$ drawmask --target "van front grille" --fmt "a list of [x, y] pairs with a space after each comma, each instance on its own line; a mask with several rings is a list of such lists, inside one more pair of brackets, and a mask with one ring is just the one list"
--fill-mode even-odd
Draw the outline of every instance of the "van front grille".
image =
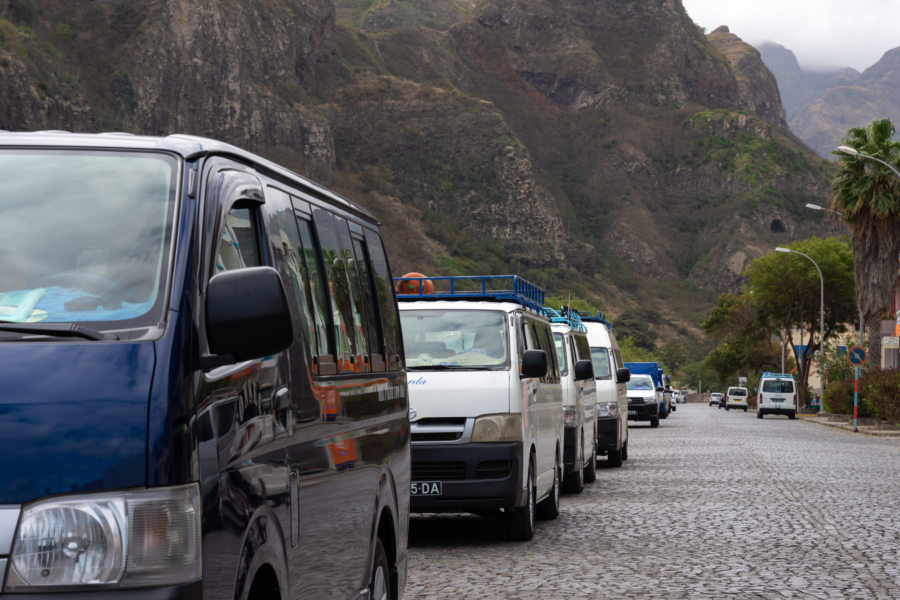
[[465, 462], [456, 461], [454, 462], [413, 462], [411, 466], [412, 476], [412, 481], [443, 480], [457, 480], [465, 478], [465, 474], [466, 466]]
[[425, 418], [411, 424], [411, 440], [413, 443], [420, 442], [453, 442], [461, 439], [464, 433], [466, 424], [466, 418]]

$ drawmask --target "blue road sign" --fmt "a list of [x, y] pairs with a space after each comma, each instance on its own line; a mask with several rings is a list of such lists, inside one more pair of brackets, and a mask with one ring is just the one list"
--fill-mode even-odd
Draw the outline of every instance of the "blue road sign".
[[866, 361], [866, 352], [863, 348], [858, 346], [854, 346], [848, 350], [848, 357], [851, 363], [855, 365], [863, 365]]

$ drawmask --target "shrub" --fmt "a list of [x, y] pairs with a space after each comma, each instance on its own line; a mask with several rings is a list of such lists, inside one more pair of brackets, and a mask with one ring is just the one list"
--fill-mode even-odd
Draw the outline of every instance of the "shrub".
[[860, 386], [864, 391], [867, 403], [871, 406], [874, 414], [877, 418], [892, 421], [900, 421], [900, 369], [885, 369], [875, 368], [865, 372], [865, 377]]
[[853, 379], [846, 379], [831, 382], [824, 390], [823, 405], [825, 412], [836, 414], [852, 414], [853, 408]]

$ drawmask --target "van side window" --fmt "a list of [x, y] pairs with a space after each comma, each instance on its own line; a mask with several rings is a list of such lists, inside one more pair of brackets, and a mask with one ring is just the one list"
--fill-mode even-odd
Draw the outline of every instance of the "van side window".
[[560, 378], [559, 371], [559, 366], [557, 362], [555, 347], [553, 341], [550, 326], [544, 323], [536, 323], [540, 348], [546, 352], [548, 361], [548, 371], [546, 376], [542, 381], [546, 383], [559, 383]]
[[573, 345], [576, 352], [576, 360], [591, 360], [591, 354], [589, 344], [585, 335], [573, 336], [574, 343]]
[[321, 246], [325, 277], [328, 283], [328, 289], [331, 305], [332, 331], [334, 335], [336, 360], [339, 373], [351, 373], [355, 371], [355, 357], [357, 353], [357, 332], [354, 322], [352, 302], [347, 275], [347, 268], [342, 250], [335, 217], [324, 209], [313, 207], [313, 219]]
[[619, 349], [614, 347], [612, 350], [615, 360], [615, 369], [623, 368], [624, 362], [623, 358]]
[[285, 192], [269, 187], [267, 193], [272, 196], [279, 195], [285, 199], [278, 204], [289, 207], [279, 211], [273, 220], [274, 234], [271, 241], [278, 247], [276, 251], [283, 254], [288, 277], [285, 277], [285, 283], [292, 282], [294, 289], [294, 293], [302, 322], [301, 326], [307, 344], [306, 353], [317, 346], [316, 330], [310, 308], [312, 304], [309, 293], [309, 280], [303, 253], [303, 247], [288, 196]]
[[354, 252], [348, 224], [344, 218], [334, 217], [337, 232], [341, 247], [341, 252], [345, 268], [345, 273], [348, 283], [348, 289], [353, 322], [354, 334], [351, 338], [355, 340], [354, 355], [354, 361], [355, 372], [366, 372], [370, 371], [367, 331], [367, 326], [359, 276], [356, 266]]
[[331, 322], [325, 281], [321, 264], [321, 255], [318, 245], [315, 241], [312, 224], [297, 212], [296, 221], [302, 245], [301, 264], [306, 270], [309, 283], [309, 295], [315, 334], [314, 340], [315, 348], [314, 374], [325, 375], [332, 375], [336, 373], [336, 367], [334, 361], [333, 345], [330, 338]]
[[215, 265], [215, 272], [259, 266], [262, 264], [260, 259], [258, 230], [256, 212], [247, 207], [241, 208], [236, 204], [227, 214], [221, 228], [218, 250]]
[[566, 350], [564, 336], [562, 333], [555, 332], [552, 334], [556, 353], [557, 362], [559, 366], [561, 375], [567, 375], [567, 363]]
[[354, 254], [354, 259], [352, 263], [357, 268], [362, 294], [362, 301], [365, 312], [367, 340], [370, 355], [371, 371], [384, 371], [386, 366], [385, 362], [383, 328], [378, 316], [377, 295], [373, 278], [369, 263], [369, 257], [365, 248], [365, 242], [354, 237], [352, 241]]
[[375, 232], [365, 229], [365, 236], [369, 253], [371, 258], [377, 296], [383, 330], [387, 367], [389, 371], [402, 369], [401, 354], [401, 339], [399, 319], [391, 276], [381, 240]]

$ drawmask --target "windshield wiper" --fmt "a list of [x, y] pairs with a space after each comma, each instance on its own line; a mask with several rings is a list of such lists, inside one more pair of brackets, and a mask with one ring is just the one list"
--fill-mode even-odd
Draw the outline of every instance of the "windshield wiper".
[[0, 321], [0, 331], [7, 331], [21, 333], [32, 333], [56, 337], [79, 337], [92, 340], [104, 341], [120, 339], [117, 335], [100, 331], [77, 323], [23, 323], [7, 321]]

